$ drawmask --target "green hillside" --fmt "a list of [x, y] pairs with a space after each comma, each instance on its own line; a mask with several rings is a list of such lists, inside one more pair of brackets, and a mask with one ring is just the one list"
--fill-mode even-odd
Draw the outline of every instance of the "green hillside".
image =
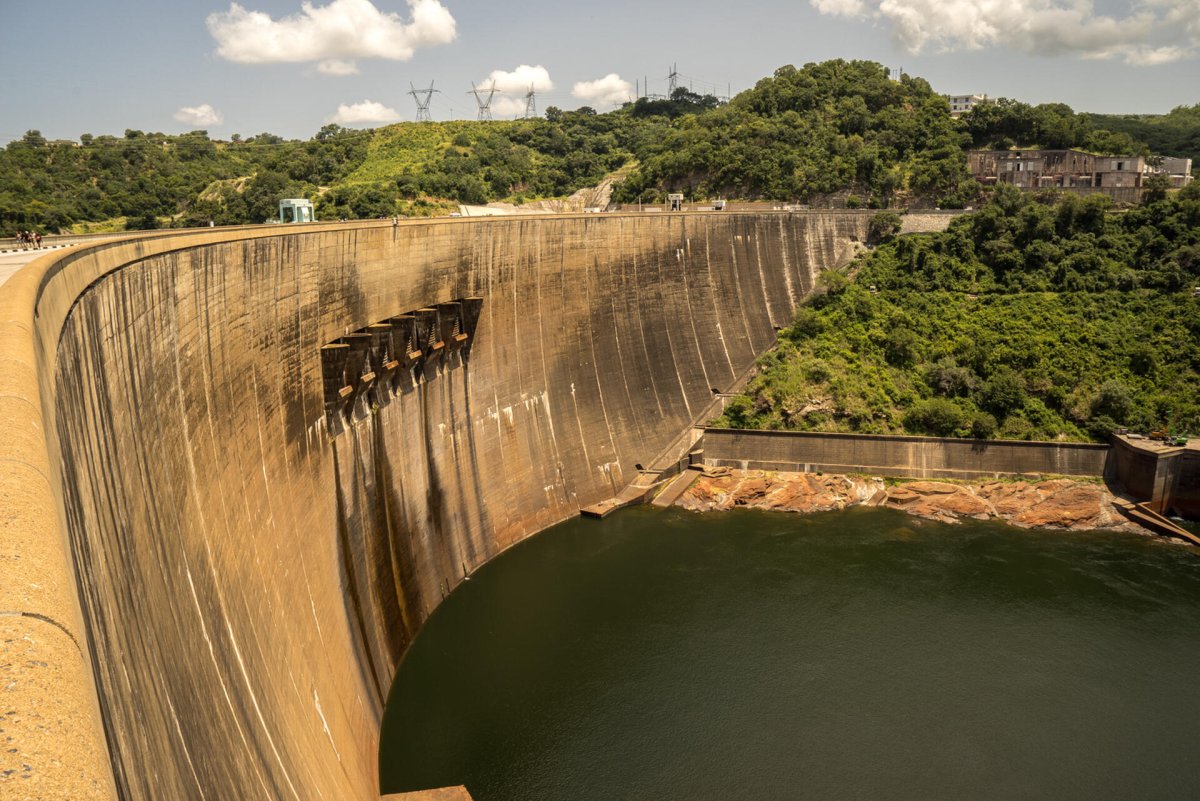
[[1062, 104], [1029, 105], [1007, 100], [981, 106], [961, 120], [950, 119], [947, 102], [922, 79], [906, 76], [895, 82], [877, 62], [836, 60], [802, 67], [785, 66], [727, 103], [679, 88], [671, 98], [642, 99], [611, 112], [547, 110], [544, 118], [513, 121], [405, 123], [359, 132], [328, 124], [307, 141], [287, 141], [268, 133], [226, 142], [211, 140], [204, 131], [175, 135], [128, 130], [121, 136], [82, 136], [79, 143], [48, 142], [35, 130], [0, 150], [0, 235], [25, 227], [48, 231], [96, 225], [106, 228], [258, 223], [274, 217], [280, 197], [311, 197], [321, 219], [443, 214], [459, 203], [514, 202], [566, 196], [620, 170], [624, 181], [616, 189], [617, 200], [662, 202], [669, 191], [683, 191], [691, 196], [891, 207], [907, 205], [965, 206], [979, 202], [980, 188], [965, 174], [965, 149], [986, 146], [1084, 147], [1099, 152], [1193, 153], [1200, 135], [1200, 107], [1183, 107], [1161, 117], [1103, 117], [1076, 113]]
[[1159, 197], [1128, 213], [1113, 215], [1101, 195], [1082, 200], [1069, 195], [1052, 206], [1005, 186], [983, 210], [956, 220], [946, 233], [896, 238], [858, 262], [852, 281], [837, 273], [823, 276], [825, 291], [799, 310], [793, 324], [781, 333], [777, 348], [761, 360], [761, 372], [717, 423], [727, 427], [1066, 440], [1102, 439], [1118, 425], [1144, 432], [1163, 427], [1200, 434], [1200, 297], [1191, 289], [1200, 285], [1200, 184], [1193, 184], [1176, 198]]

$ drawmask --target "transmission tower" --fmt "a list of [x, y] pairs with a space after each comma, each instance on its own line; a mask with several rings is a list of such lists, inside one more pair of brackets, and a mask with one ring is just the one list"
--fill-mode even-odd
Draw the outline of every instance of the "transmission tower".
[[533, 118], [537, 116], [536, 105], [535, 99], [536, 95], [534, 85], [531, 84], [526, 96], [525, 118]]
[[468, 94], [473, 94], [478, 106], [478, 120], [483, 121], [490, 121], [493, 119], [490, 107], [493, 97], [497, 92], [494, 80], [487, 92], [486, 101], [481, 95], [482, 93], [472, 81], [472, 89]]
[[433, 94], [441, 92], [434, 88], [434, 82], [431, 81], [429, 89], [416, 90], [410, 81], [410, 93], [416, 103], [417, 107], [416, 122], [431, 122], [430, 107]]
[[673, 98], [676, 89], [678, 85], [678, 81], [679, 75], [677, 71], [677, 64], [673, 64], [668, 79], [668, 98]]

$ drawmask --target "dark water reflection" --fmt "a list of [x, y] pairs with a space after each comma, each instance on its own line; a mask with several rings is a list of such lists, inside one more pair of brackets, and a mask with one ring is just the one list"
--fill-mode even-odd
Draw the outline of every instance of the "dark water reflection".
[[384, 727], [381, 770], [385, 793], [465, 783], [477, 801], [512, 799], [1005, 799], [1197, 799], [1200, 790], [1200, 555], [1187, 548], [1127, 535], [1030, 533], [995, 524], [939, 525], [876, 509], [804, 517], [752, 512], [701, 515], [637, 508], [603, 522], [573, 521], [546, 532], [491, 563], [447, 600], [419, 635], [394, 684]]

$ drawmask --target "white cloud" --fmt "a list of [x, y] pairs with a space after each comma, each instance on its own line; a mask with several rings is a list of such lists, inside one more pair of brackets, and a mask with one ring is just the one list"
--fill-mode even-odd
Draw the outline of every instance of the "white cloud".
[[349, 104], [340, 104], [335, 114], [327, 118], [327, 122], [343, 125], [384, 124], [398, 121], [402, 118], [397, 111], [378, 102], [365, 100], [359, 103]]
[[356, 62], [337, 59], [330, 59], [318, 63], [317, 68], [318, 72], [328, 75], [341, 77], [358, 74], [359, 70]]
[[865, 8], [863, 0], [811, 0], [811, 4], [821, 13], [836, 16], [859, 16], [865, 14]]
[[572, 95], [576, 98], [600, 107], [618, 105], [631, 100], [633, 87], [629, 82], [623, 79], [617, 73], [610, 73], [602, 78], [591, 81], [578, 82], [573, 86]]
[[889, 25], [897, 42], [914, 54], [930, 47], [943, 51], [1003, 47], [1030, 54], [1045, 56], [1073, 55], [1090, 59], [1121, 59], [1132, 65], [1147, 66], [1196, 57], [1200, 48], [1200, 0], [1128, 0], [1127, 14], [1115, 16], [1097, 13], [1093, 0], [810, 0], [810, 4], [823, 14], [853, 18], [872, 18]]
[[192, 127], [201, 128], [209, 126], [220, 125], [223, 121], [223, 115], [207, 103], [193, 107], [182, 107], [174, 113], [174, 119]]
[[456, 21], [439, 0], [407, 0], [412, 19], [406, 23], [398, 13], [380, 11], [370, 0], [332, 0], [325, 7], [303, 2], [300, 13], [274, 20], [265, 12], [249, 10], [234, 2], [227, 11], [210, 14], [206, 20], [208, 29], [218, 44], [217, 55], [230, 61], [249, 64], [318, 62], [318, 70], [324, 74], [342, 76], [357, 73], [356, 58], [376, 58], [400, 61], [410, 60], [417, 49], [452, 42], [456, 37]]
[[491, 108], [494, 114], [501, 116], [516, 116], [524, 114], [526, 106], [526, 95], [532, 86], [535, 92], [547, 92], [553, 89], [554, 85], [547, 70], [542, 66], [521, 65], [512, 71], [494, 70], [485, 80], [475, 83], [480, 89], [489, 91], [494, 82], [498, 94], [492, 101]]

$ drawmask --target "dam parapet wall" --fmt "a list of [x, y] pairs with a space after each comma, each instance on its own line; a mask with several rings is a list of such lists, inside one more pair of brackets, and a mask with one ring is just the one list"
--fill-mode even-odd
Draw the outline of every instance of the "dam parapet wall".
[[[50, 794], [82, 798], [372, 798], [378, 795], [377, 745], [382, 706], [398, 661], [425, 619], [462, 579], [504, 549], [616, 492], [772, 345], [822, 270], [843, 265], [862, 247], [871, 213], [824, 212], [782, 215], [619, 215], [301, 226], [150, 235], [60, 251], [13, 277], [0, 295], [5, 355], [0, 362], [0, 402], [6, 406], [0, 484], [11, 513], [2, 522], [6, 550], [0, 578], [10, 635], [36, 643], [13, 699], [26, 722], [40, 714], [47, 731], [10, 727]], [[350, 375], [355, 402], [331, 412], [322, 349], [420, 311], [450, 308], [466, 299], [480, 300], [470, 347], [406, 363], [388, 353], [389, 380], [363, 392]], [[461, 334], [435, 326], [421, 351]]]
[[710, 466], [790, 472], [821, 472], [863, 474], [916, 479], [974, 479], [1001, 476], [1046, 475], [1104, 477], [1110, 448], [1101, 444], [986, 440], [782, 431], [765, 431], [707, 428], [703, 439], [704, 463]]

